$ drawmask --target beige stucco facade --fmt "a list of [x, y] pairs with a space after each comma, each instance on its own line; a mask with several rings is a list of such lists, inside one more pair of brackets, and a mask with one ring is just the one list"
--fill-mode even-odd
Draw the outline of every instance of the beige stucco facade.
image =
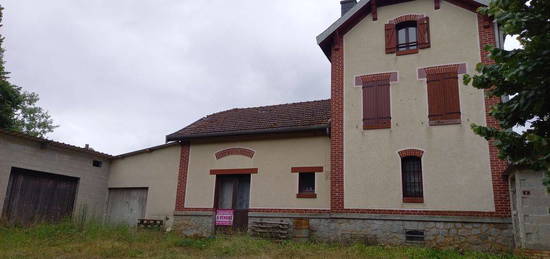
[[140, 188], [144, 187], [148, 188], [145, 217], [151, 219], [157, 219], [168, 220], [167, 225], [171, 223], [175, 206], [176, 193], [179, 169], [180, 153], [181, 148], [179, 144], [175, 144], [148, 152], [139, 152], [132, 155], [113, 158], [108, 185], [109, 188]]
[[[213, 208], [216, 175], [210, 175], [210, 169], [225, 169], [258, 168], [258, 174], [251, 174], [250, 195], [250, 208], [276, 208], [293, 209], [297, 208], [314, 209], [326, 209], [330, 207], [329, 177], [330, 167], [329, 138], [325, 136], [318, 136], [314, 137], [294, 137], [271, 139], [236, 141], [212, 143], [205, 143], [191, 142], [185, 199], [185, 208]], [[303, 167], [306, 166], [323, 166], [323, 172], [316, 173], [315, 182], [315, 190], [318, 198], [297, 198], [298, 186], [298, 173], [291, 173], [291, 167]], [[234, 147], [252, 149], [255, 153], [252, 158], [239, 155], [227, 156], [216, 160], [215, 152]]]
[[[375, 208], [402, 209], [413, 208], [442, 210], [494, 211], [494, 207], [489, 160], [488, 143], [473, 133], [470, 127], [470, 123], [485, 124], [484, 96], [482, 91], [463, 84], [459, 74], [459, 91], [462, 123], [458, 125], [429, 126], [426, 80], [417, 80], [417, 68], [459, 63], [467, 63], [467, 73], [472, 73], [476, 64], [480, 62], [479, 43], [476, 13], [443, 1], [439, 10], [434, 10], [434, 1], [420, 0], [382, 7], [378, 7], [378, 21], [373, 21], [370, 14], [344, 35], [344, 168], [345, 208]], [[356, 76], [390, 71], [398, 71], [398, 82], [391, 82], [391, 129], [362, 130], [362, 88], [354, 86]], [[406, 14], [423, 14], [430, 17], [431, 48], [420, 50], [418, 54], [400, 56], [385, 53], [384, 24], [390, 20]], [[424, 150], [422, 162], [423, 174], [424, 204], [403, 204], [402, 199], [401, 166], [398, 151], [409, 148]]]

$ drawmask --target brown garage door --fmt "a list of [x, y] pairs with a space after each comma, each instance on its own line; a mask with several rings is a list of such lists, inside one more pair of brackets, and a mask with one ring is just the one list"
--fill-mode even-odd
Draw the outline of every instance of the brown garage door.
[[3, 217], [11, 223], [20, 224], [28, 224], [36, 222], [55, 222], [72, 215], [79, 178], [64, 176], [42, 172], [18, 168], [12, 168], [4, 205]]

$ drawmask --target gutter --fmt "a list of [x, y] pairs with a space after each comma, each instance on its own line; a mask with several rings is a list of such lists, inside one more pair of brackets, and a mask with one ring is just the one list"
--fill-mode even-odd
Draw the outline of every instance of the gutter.
[[219, 132], [199, 134], [194, 135], [182, 136], [170, 137], [170, 134], [166, 138], [166, 142], [175, 141], [181, 141], [193, 139], [206, 138], [213, 137], [230, 136], [249, 135], [253, 135], [275, 133], [282, 133], [297, 132], [306, 131], [327, 130], [330, 126], [327, 124], [323, 124], [319, 125], [307, 126], [293, 127], [279, 128], [263, 129], [249, 130], [226, 132]]

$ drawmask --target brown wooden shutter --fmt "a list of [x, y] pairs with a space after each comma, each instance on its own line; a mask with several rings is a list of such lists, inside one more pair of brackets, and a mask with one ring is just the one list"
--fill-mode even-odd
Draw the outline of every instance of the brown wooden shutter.
[[444, 108], [445, 106], [444, 102], [445, 98], [445, 92], [442, 86], [441, 74], [428, 74], [427, 77], [428, 99], [428, 103], [429, 113], [428, 117], [430, 122], [435, 121], [442, 121], [446, 113]]
[[429, 48], [430, 46], [430, 42], [429, 21], [429, 17], [420, 17], [422, 18], [418, 18], [417, 22], [418, 44], [420, 49]]
[[386, 54], [393, 53], [397, 52], [396, 51], [397, 40], [396, 35], [396, 29], [395, 24], [385, 24], [385, 46]]
[[439, 123], [443, 124], [454, 123], [460, 123], [460, 107], [458, 83], [458, 76], [456, 72], [447, 73], [429, 74], [427, 76], [428, 97], [429, 115], [430, 124]]
[[391, 128], [390, 96], [389, 89], [390, 85], [389, 80], [368, 82], [363, 85], [363, 129], [374, 129]]
[[455, 120], [460, 119], [460, 105], [459, 96], [458, 81], [458, 77], [457, 73], [445, 73], [443, 76], [443, 87], [445, 90], [445, 108], [446, 114], [445, 119], [450, 120]]

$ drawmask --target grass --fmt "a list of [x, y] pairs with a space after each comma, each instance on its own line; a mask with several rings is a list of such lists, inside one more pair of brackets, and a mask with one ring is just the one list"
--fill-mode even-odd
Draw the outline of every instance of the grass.
[[143, 230], [138, 230], [124, 226], [109, 226], [93, 223], [83, 225], [66, 222], [58, 224], [43, 224], [27, 228], [0, 226], [0, 258], [152, 258], [225, 258], [229, 257], [250, 258], [477, 258], [517, 258], [511, 255], [500, 255], [472, 252], [461, 253], [453, 250], [439, 250], [417, 247], [400, 247], [366, 246], [361, 244], [345, 245], [310, 242], [298, 243], [290, 241], [276, 242], [248, 237], [244, 235], [238, 236], [224, 236], [209, 238], [184, 238], [172, 233], [164, 233], [159, 231]]

